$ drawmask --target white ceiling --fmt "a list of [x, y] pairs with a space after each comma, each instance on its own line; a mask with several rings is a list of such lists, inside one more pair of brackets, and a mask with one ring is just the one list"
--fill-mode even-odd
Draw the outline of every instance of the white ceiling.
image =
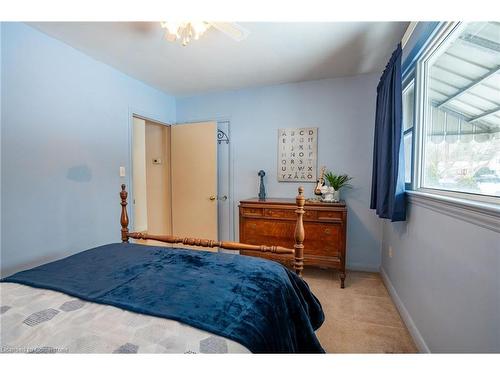
[[347, 76], [382, 71], [396, 45], [401, 40], [408, 22], [365, 22], [299, 23], [295, 22], [275, 23], [239, 23], [250, 31], [248, 38], [240, 42], [236, 42], [220, 32], [212, 28], [197, 41], [193, 41], [186, 47], [164, 40], [159, 22], [49, 22], [29, 24], [41, 31], [62, 41], [103, 62], [112, 66], [169, 94], [183, 96], [207, 92]]

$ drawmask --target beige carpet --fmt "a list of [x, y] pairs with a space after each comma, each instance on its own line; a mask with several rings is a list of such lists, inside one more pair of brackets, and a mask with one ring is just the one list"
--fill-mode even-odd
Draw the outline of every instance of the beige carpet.
[[307, 267], [304, 271], [304, 278], [321, 302], [326, 316], [325, 321], [317, 333], [319, 339], [324, 349], [329, 353], [416, 353], [417, 349], [387, 291], [378, 273], [373, 273], [352, 271], [348, 272], [345, 284], [345, 289], [340, 289], [340, 285], [337, 272]]

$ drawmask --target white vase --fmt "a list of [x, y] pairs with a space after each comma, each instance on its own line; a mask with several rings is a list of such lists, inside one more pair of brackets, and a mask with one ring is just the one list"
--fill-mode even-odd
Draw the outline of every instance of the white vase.
[[340, 190], [334, 190], [333, 195], [333, 201], [335, 202], [339, 202], [340, 200]]
[[322, 201], [327, 202], [335, 202], [335, 196], [334, 198], [335, 191], [332, 187], [328, 186], [323, 186], [321, 189], [322, 197]]
[[322, 197], [322, 201], [327, 202], [339, 202], [340, 198], [340, 191], [334, 190], [333, 187], [327, 186], [323, 186], [321, 189]]

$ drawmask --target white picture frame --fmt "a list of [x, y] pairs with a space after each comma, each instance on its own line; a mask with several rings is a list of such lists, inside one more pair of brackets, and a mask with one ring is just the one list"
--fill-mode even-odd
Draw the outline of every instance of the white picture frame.
[[306, 128], [292, 128], [278, 129], [278, 159], [277, 174], [279, 182], [308, 182], [315, 183], [317, 180], [317, 151], [318, 131], [318, 127], [310, 127]]

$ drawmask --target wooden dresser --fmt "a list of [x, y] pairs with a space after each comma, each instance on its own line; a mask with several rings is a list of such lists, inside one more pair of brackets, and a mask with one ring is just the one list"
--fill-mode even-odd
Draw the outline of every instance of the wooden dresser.
[[[326, 203], [306, 201], [304, 219], [305, 236], [304, 247], [304, 266], [318, 266], [340, 270], [341, 287], [344, 288], [346, 251], [346, 233], [347, 211], [345, 203]], [[240, 201], [239, 210], [239, 242], [257, 245], [274, 245], [293, 248], [296, 217], [295, 211], [296, 204], [294, 199], [270, 198], [263, 200], [254, 198]], [[258, 256], [278, 261], [288, 267], [293, 267], [293, 257], [288, 255], [279, 255], [268, 253], [261, 253], [250, 251], [240, 251], [244, 255]]]

